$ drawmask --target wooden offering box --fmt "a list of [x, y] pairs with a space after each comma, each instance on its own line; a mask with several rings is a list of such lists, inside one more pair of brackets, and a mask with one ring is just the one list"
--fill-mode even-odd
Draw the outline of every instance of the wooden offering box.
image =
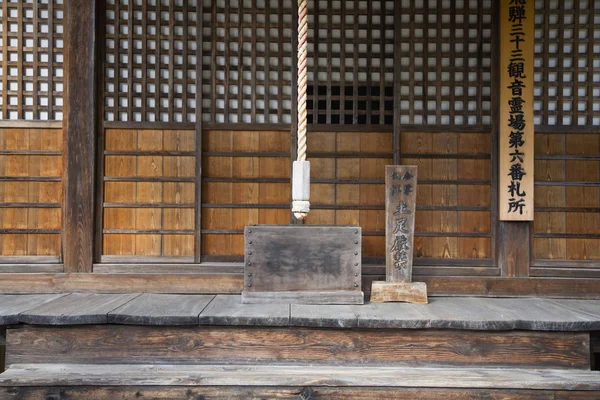
[[356, 226], [260, 225], [246, 227], [244, 232], [245, 250], [243, 303], [286, 303], [309, 304], [364, 304], [364, 295], [361, 289], [361, 228]]

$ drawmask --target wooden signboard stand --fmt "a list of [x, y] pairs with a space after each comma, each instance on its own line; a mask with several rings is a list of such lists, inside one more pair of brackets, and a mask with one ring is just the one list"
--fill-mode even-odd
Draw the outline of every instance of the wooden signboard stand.
[[424, 282], [412, 282], [413, 249], [415, 216], [416, 209], [417, 166], [386, 166], [385, 184], [386, 196], [386, 281], [376, 281], [372, 282], [371, 302], [388, 302], [399, 301], [423, 304], [427, 304], [427, 288]]

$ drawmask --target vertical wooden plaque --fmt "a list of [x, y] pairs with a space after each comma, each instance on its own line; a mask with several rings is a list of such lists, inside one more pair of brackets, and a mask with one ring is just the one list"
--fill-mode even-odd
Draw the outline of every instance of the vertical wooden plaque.
[[534, 81], [534, 0], [522, 0], [517, 2], [509, 0], [501, 0], [500, 13], [500, 103], [499, 156], [499, 219], [506, 221], [533, 221], [534, 207], [534, 121], [533, 109], [534, 95], [533, 91]]
[[386, 192], [386, 282], [412, 282], [412, 276], [414, 232], [416, 197], [417, 166], [386, 166], [385, 184]]
[[403, 301], [417, 303], [427, 303], [427, 296], [426, 285], [420, 282], [412, 283], [413, 253], [417, 182], [417, 166], [399, 166], [386, 166], [385, 182], [386, 198], [386, 282], [372, 282], [371, 302]]

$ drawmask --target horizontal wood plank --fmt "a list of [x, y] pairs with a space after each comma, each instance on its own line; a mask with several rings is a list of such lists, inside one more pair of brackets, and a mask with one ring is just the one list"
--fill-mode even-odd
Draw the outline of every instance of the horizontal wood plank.
[[269, 304], [242, 304], [240, 296], [222, 295], [217, 295], [214, 299], [199, 316], [199, 321], [201, 325], [246, 325], [279, 326], [285, 326], [289, 325], [290, 319], [290, 305], [281, 303]]
[[108, 323], [113, 323], [137, 325], [197, 325], [199, 315], [215, 297], [211, 295], [179, 295], [157, 294], [143, 294], [108, 313]]
[[133, 364], [156, 363], [176, 364], [237, 363], [328, 365], [376, 365], [445, 366], [468, 365], [474, 367], [496, 367], [589, 369], [589, 333], [537, 332], [456, 331], [452, 330], [342, 329], [267, 327], [228, 327], [210, 326], [188, 327], [160, 327], [117, 325], [96, 325], [92, 326], [41, 327], [31, 326], [16, 327], [7, 329], [7, 365], [18, 363], [74, 363]]
[[25, 311], [54, 300], [55, 300], [65, 295], [63, 294], [43, 294], [39, 295], [0, 295], [0, 325], [9, 325], [18, 323], [19, 314]]
[[107, 314], [111, 311], [139, 296], [139, 294], [122, 294], [118, 295], [98, 294], [85, 294], [73, 293], [56, 299], [25, 311], [19, 315], [19, 322], [31, 324], [58, 325], [97, 324], [107, 323], [108, 319]]
[[524, 390], [504, 389], [447, 389], [425, 388], [373, 387], [335, 387], [313, 386], [280, 387], [248, 386], [132, 386], [128, 387], [78, 386], [68, 387], [18, 387], [0, 388], [0, 398], [26, 400], [37, 400], [43, 398], [51, 398], [59, 393], [71, 400], [106, 399], [124, 399], [147, 398], [155, 400], [165, 400], [189, 398], [194, 399], [229, 400], [266, 399], [293, 400], [305, 399], [320, 400], [344, 400], [348, 399], [365, 400], [379, 399], [396, 400], [562, 400], [588, 400], [590, 396], [599, 395], [595, 392], [585, 391]]
[[412, 387], [447, 388], [573, 390], [600, 390], [600, 371], [527, 370], [517, 369], [449, 368], [369, 367], [321, 367], [267, 366], [173, 365], [102, 365], [56, 364], [39, 365], [31, 364], [18, 364], [10, 367], [0, 378], [0, 385], [5, 386], [91, 385], [114, 386], [142, 385], [155, 385], [282, 386], [319, 386]]

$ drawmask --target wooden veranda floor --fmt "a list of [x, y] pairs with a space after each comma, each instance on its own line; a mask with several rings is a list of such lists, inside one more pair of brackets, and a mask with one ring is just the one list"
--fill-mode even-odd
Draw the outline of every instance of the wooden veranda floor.
[[531, 298], [476, 298], [444, 297], [432, 298], [427, 306], [398, 303], [351, 305], [242, 304], [240, 295], [95, 294], [67, 293], [30, 295], [0, 295], [0, 333], [5, 332], [6, 371], [0, 374], [0, 400], [57, 399], [169, 399], [173, 398], [216, 399], [370, 399], [377, 398], [415, 400], [473, 400], [488, 399], [537, 400], [600, 399], [600, 371], [596, 370], [600, 324], [600, 300], [574, 300]]
[[64, 294], [19, 295], [0, 295], [0, 325], [27, 324], [57, 325], [98, 324], [120, 324], [165, 326], [188, 325], [277, 326], [341, 328], [356, 328], [438, 329], [495, 330], [582, 331], [600, 330], [600, 300], [580, 300], [529, 298], [497, 298], [443, 297], [431, 298], [428, 305], [417, 305], [402, 303], [384, 303], [357, 305], [241, 304], [241, 295], [178, 295], [156, 294], [90, 294], [68, 293]]

